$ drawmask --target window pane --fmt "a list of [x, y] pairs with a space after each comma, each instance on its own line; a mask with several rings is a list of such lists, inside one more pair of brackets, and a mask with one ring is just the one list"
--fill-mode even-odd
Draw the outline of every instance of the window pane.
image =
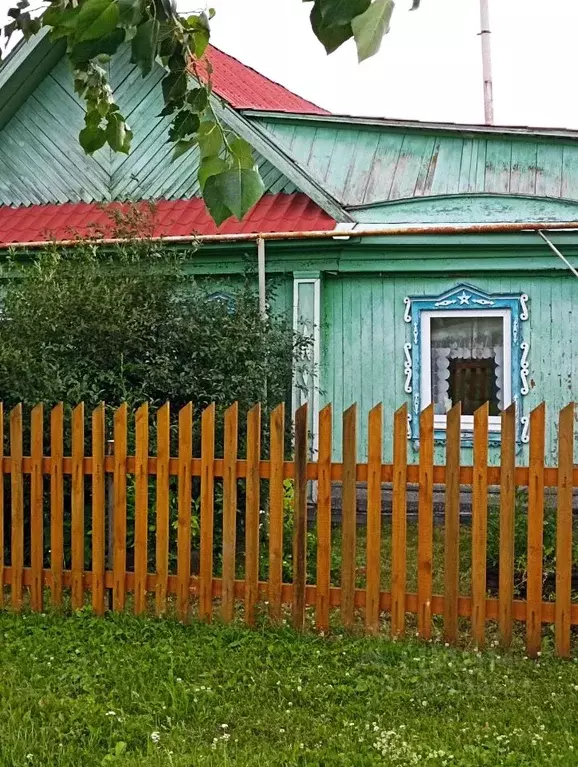
[[485, 401], [490, 401], [490, 415], [497, 415], [503, 407], [503, 322], [502, 317], [431, 317], [431, 351], [432, 397], [435, 414], [444, 415], [456, 402], [461, 401], [463, 414], [470, 415]]

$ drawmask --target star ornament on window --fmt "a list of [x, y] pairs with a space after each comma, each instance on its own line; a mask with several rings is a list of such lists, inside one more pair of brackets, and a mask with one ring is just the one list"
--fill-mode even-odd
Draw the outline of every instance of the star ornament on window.
[[469, 305], [469, 301], [471, 297], [471, 295], [466, 293], [467, 292], [463, 291], [462, 292], [458, 297], [458, 298], [460, 305]]

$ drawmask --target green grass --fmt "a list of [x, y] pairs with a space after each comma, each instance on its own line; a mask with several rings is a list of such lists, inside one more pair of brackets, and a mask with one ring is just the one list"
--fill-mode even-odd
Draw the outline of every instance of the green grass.
[[180, 625], [174, 622], [118, 616], [95, 619], [84, 613], [73, 616], [31, 615], [19, 616], [0, 614], [0, 765], [8, 767], [87, 767], [105, 765], [195, 767], [199, 765], [316, 765], [461, 765], [468, 767], [508, 765], [576, 765], [578, 761], [578, 664], [554, 660], [548, 649], [536, 664], [515, 653], [500, 657], [495, 651], [482, 654], [448, 649], [442, 645], [340, 636], [297, 636], [287, 628], [249, 631], [237, 626]]

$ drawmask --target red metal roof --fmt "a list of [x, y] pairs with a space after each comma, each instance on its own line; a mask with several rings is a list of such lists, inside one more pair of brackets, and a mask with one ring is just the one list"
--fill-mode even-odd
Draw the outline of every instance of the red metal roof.
[[[212, 68], [212, 80], [214, 91], [236, 109], [252, 109], [309, 114], [330, 114], [328, 111], [297, 95], [226, 53], [210, 45], [205, 54]], [[198, 65], [200, 74], [203, 74], [203, 67]]]
[[[147, 213], [147, 226], [152, 236], [159, 237], [218, 234], [257, 233], [262, 232], [332, 230], [335, 225], [334, 220], [304, 194], [270, 194], [263, 197], [242, 221], [231, 218], [218, 228], [210, 217], [202, 200], [197, 198], [186, 200], [162, 200], [154, 203], [149, 218]], [[91, 203], [66, 203], [14, 208], [0, 205], [0, 247], [13, 244], [46, 241], [60, 241], [90, 236], [99, 237], [114, 236], [114, 225], [109, 211], [122, 207], [117, 202], [107, 206]], [[137, 205], [146, 212], [150, 209], [150, 204], [141, 202]]]

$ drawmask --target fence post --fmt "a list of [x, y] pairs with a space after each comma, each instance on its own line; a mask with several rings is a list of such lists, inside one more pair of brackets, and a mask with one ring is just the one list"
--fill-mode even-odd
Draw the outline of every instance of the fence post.
[[449, 643], [456, 643], [458, 636], [459, 559], [460, 529], [460, 462], [461, 440], [461, 403], [456, 403], [447, 414], [446, 445], [444, 551], [444, 640]]
[[303, 631], [305, 618], [306, 561], [307, 517], [307, 442], [308, 408], [306, 402], [296, 411], [295, 418], [295, 485], [294, 508], [293, 573], [293, 624], [295, 629]]
[[343, 466], [342, 489], [342, 562], [341, 585], [341, 614], [344, 628], [349, 629], [353, 628], [354, 618], [355, 580], [356, 526], [357, 505], [356, 500], [357, 438], [357, 407], [354, 403], [343, 414]]
[[405, 404], [394, 413], [394, 439], [393, 454], [394, 458], [393, 477], [392, 539], [391, 612], [391, 624], [392, 636], [403, 636], [405, 629], [407, 546], [407, 404]]
[[[107, 518], [107, 570], [112, 571], [114, 564], [114, 473], [109, 471], [106, 474], [106, 496]], [[112, 457], [114, 453], [114, 439], [108, 439], [106, 442], [106, 456]], [[111, 587], [106, 590], [107, 596], [107, 605], [109, 610], [113, 611], [113, 588]]]

